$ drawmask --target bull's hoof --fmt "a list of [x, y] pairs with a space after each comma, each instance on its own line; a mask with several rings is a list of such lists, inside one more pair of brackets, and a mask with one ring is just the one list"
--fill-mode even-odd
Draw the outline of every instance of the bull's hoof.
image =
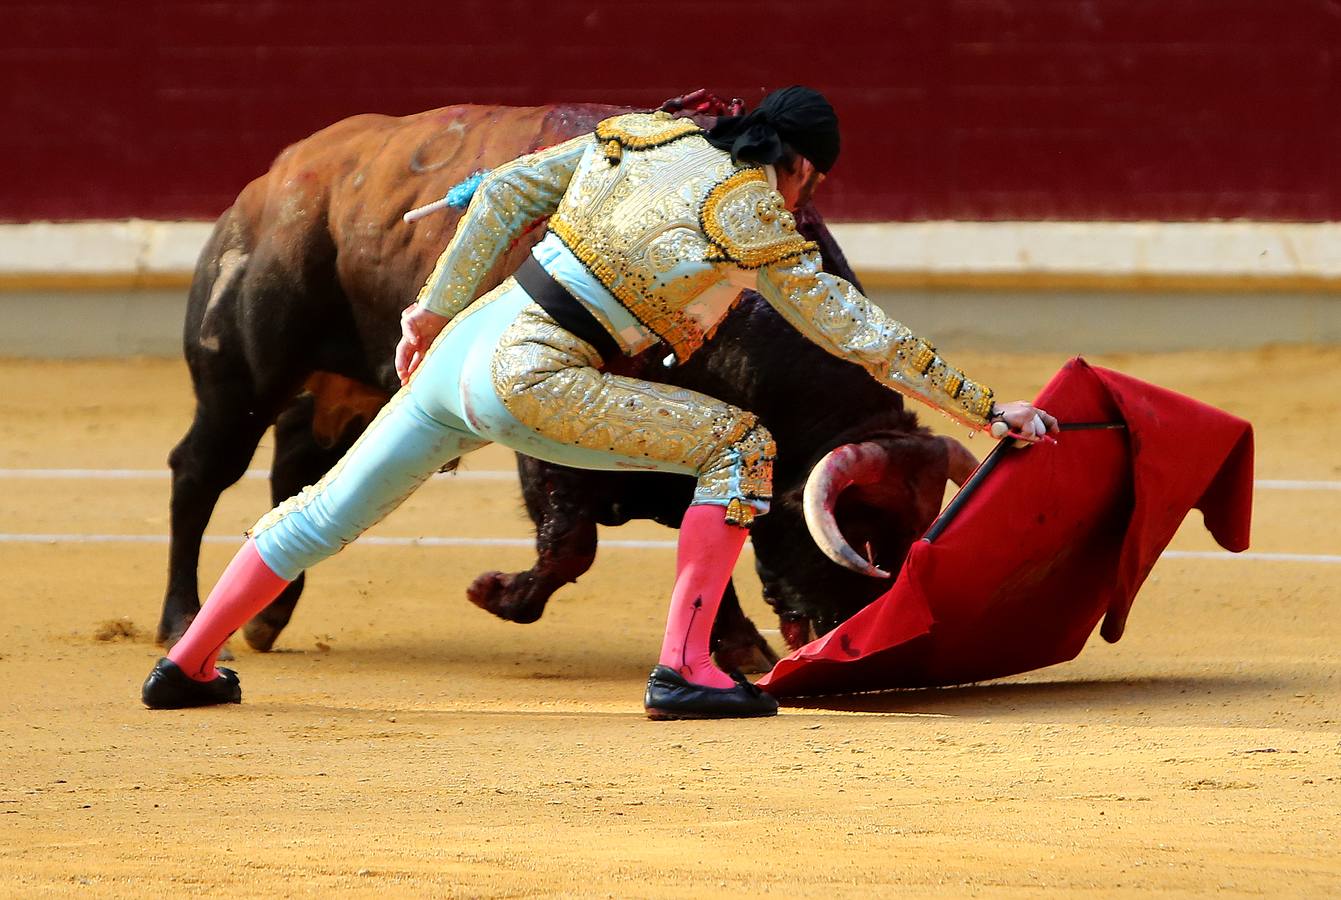
[[724, 671], [738, 670], [746, 674], [762, 674], [771, 670], [779, 659], [766, 642], [760, 639], [755, 643], [729, 647], [725, 646], [719, 647], [713, 654], [716, 664]]
[[194, 618], [193, 614], [179, 619], [171, 618], [165, 618], [160, 622], [155, 637], [156, 643], [170, 649], [179, 641], [189, 627]]
[[277, 641], [282, 629], [275, 627], [271, 624], [257, 619], [252, 619], [244, 626], [243, 633], [244, 638], [249, 647], [259, 652], [269, 652]]
[[521, 624], [529, 624], [538, 620], [544, 612], [544, 602], [537, 603], [514, 600], [507, 595], [515, 593], [520, 576], [493, 571], [484, 573], [477, 577], [467, 589], [468, 599], [475, 605], [503, 619]]
[[161, 657], [142, 686], [142, 703], [150, 709], [179, 709], [241, 702], [241, 691], [239, 679], [235, 672], [226, 668], [218, 668], [218, 676], [209, 682], [203, 682], [190, 678], [173, 661]]

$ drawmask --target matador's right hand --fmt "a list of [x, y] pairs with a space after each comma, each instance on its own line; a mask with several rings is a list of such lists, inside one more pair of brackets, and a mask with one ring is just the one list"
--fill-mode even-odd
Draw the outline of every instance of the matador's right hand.
[[417, 304], [412, 304], [401, 313], [401, 328], [402, 336], [396, 350], [395, 361], [396, 371], [402, 385], [406, 385], [414, 372], [422, 362], [433, 342], [449, 321], [448, 317], [433, 312]]
[[1005, 404], [994, 404], [989, 419], [989, 424], [1004, 423], [1010, 435], [1018, 440], [1034, 443], [1044, 440], [1048, 433], [1059, 433], [1059, 427], [1057, 419], [1045, 411], [1034, 406], [1027, 401], [1016, 401]]

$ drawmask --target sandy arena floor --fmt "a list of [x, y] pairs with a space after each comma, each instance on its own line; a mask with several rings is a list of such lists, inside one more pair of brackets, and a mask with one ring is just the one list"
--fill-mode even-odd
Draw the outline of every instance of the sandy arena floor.
[[[168, 486], [163, 461], [189, 420], [189, 387], [181, 364], [161, 361], [68, 363], [0, 362], [0, 563], [5, 571], [0, 596], [0, 895], [281, 896], [323, 892], [449, 896], [990, 896], [1123, 894], [1341, 896], [1341, 620], [1336, 606], [1341, 574], [1341, 349], [1095, 358], [1251, 418], [1258, 428], [1258, 479], [1314, 481], [1296, 490], [1266, 484], [1258, 493], [1254, 551], [1322, 556], [1322, 560], [1164, 559], [1137, 601], [1125, 640], [1112, 647], [1095, 638], [1077, 661], [1026, 676], [958, 689], [901, 692], [787, 710], [775, 721], [650, 723], [641, 715], [641, 687], [657, 650], [673, 558], [670, 549], [605, 549], [590, 575], [560, 593], [541, 622], [525, 627], [497, 621], [464, 601], [464, 588], [480, 570], [526, 566], [525, 548], [356, 546], [318, 569], [278, 652], [262, 656], [235, 645], [247, 699], [239, 708], [150, 713], [138, 704], [138, 686], [159, 652], [151, 641], [163, 589]], [[512, 480], [436, 479], [376, 532], [388, 536], [528, 536]], [[211, 584], [237, 544], [228, 542], [268, 506], [265, 482], [252, 478], [224, 496], [202, 559], [203, 580]], [[1062, 358], [957, 355], [956, 361], [1009, 396], [1033, 394]], [[740, 573], [747, 610], [771, 629], [746, 557]], [[492, 448], [470, 459], [473, 472], [509, 469], [510, 457]], [[1198, 520], [1185, 526], [1174, 548], [1211, 549]], [[673, 532], [639, 523], [606, 535], [673, 540]], [[147, 535], [143, 542], [26, 538], [21, 535]], [[28, 469], [150, 470], [137, 478]]]

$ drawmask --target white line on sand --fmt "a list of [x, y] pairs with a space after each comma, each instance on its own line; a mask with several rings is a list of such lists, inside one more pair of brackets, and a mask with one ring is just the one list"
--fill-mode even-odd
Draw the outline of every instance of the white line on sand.
[[[455, 537], [435, 536], [413, 537], [367, 536], [359, 539], [358, 543], [365, 546], [420, 547], [503, 547], [534, 548], [533, 538], [509, 537]], [[1188, 551], [1166, 550], [1161, 557], [1169, 559], [1201, 559], [1223, 561], [1341, 564], [1341, 554], [1311, 554], [1250, 551], [1236, 554], [1222, 551]], [[167, 544], [168, 537], [163, 535], [17, 533], [0, 533], [0, 543], [60, 544], [75, 543], [116, 543]], [[651, 550], [669, 550], [677, 547], [674, 540], [601, 539], [600, 547], [607, 548]], [[241, 536], [209, 535], [202, 540], [207, 543], [241, 543]]]
[[[514, 547], [535, 548], [534, 538], [485, 537], [453, 537], [437, 536], [409, 537], [365, 536], [358, 539], [358, 544], [371, 546], [464, 547]], [[26, 533], [0, 533], [0, 543], [39, 543], [52, 544], [75, 543], [113, 543], [168, 544], [167, 535], [85, 534]], [[674, 549], [677, 542], [670, 540], [601, 539], [601, 547], [625, 549]], [[242, 543], [242, 536], [206, 535], [202, 542], [238, 544]]]
[[[167, 479], [171, 473], [165, 469], [107, 469], [85, 468], [0, 468], [0, 478], [21, 479], [76, 480], [82, 479], [99, 480], [144, 480]], [[1307, 491], [1341, 491], [1341, 480], [1284, 480], [1262, 479], [1254, 482], [1257, 490]], [[511, 470], [463, 470], [458, 472], [442, 474], [435, 477], [450, 479], [498, 481], [515, 480], [517, 473]], [[245, 472], [244, 479], [263, 480], [269, 478], [269, 472], [261, 469], [252, 469]]]
[[1245, 561], [1303, 563], [1341, 564], [1341, 554], [1312, 554], [1245, 551], [1240, 553], [1231, 553], [1223, 551], [1187, 551], [1165, 550], [1160, 558], [1181, 559], [1240, 560]]
[[[70, 468], [0, 468], [0, 478], [20, 479], [75, 480], [85, 479], [94, 480], [153, 480], [168, 479], [171, 471], [164, 469], [92, 469]], [[459, 472], [440, 474], [434, 477], [498, 481], [517, 479], [516, 471], [464, 470]], [[267, 470], [253, 469], [247, 471], [243, 477], [249, 480], [265, 480], [270, 476]]]
[[1253, 483], [1258, 490], [1311, 491], [1315, 490], [1324, 491], [1341, 491], [1341, 481], [1277, 480], [1258, 480]]

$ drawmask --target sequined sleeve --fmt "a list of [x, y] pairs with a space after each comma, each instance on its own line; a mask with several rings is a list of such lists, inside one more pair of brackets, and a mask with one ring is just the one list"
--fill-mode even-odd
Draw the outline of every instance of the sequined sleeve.
[[594, 144], [594, 136], [587, 134], [547, 149], [523, 156], [493, 170], [481, 182], [455, 233], [418, 296], [418, 304], [438, 314], [450, 317], [461, 311], [475, 299], [483, 279], [512, 244], [532, 223], [553, 213], [562, 197], [583, 153]]
[[891, 319], [844, 280], [823, 272], [819, 252], [811, 251], [761, 268], [758, 274], [758, 290], [793, 326], [832, 354], [863, 366], [872, 376], [889, 387], [934, 406], [958, 421], [980, 428], [986, 426], [993, 402], [992, 390], [973, 381], [944, 361], [931, 344], [916, 336], [909, 328]]

